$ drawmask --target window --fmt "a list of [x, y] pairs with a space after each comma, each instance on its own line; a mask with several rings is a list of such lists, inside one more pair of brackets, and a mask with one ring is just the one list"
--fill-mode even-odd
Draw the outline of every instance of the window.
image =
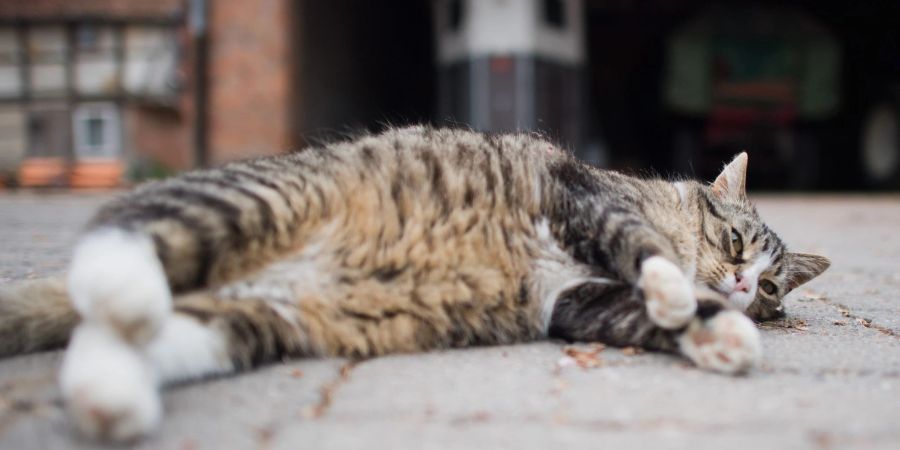
[[21, 74], [20, 65], [20, 47], [16, 30], [12, 28], [0, 28], [0, 98], [16, 98], [21, 96], [22, 92]]
[[175, 95], [177, 88], [177, 65], [178, 47], [175, 34], [172, 29], [164, 27], [138, 26], [129, 26], [125, 31], [125, 61], [124, 84], [127, 93], [134, 95], [165, 97]]
[[464, 13], [463, 4], [463, 0], [450, 0], [448, 3], [448, 18], [449, 16], [448, 24], [449, 30], [454, 32], [460, 29], [463, 19]]
[[28, 30], [28, 43], [27, 48], [30, 64], [29, 71], [31, 94], [36, 97], [62, 96], [66, 89], [66, 60], [67, 48], [64, 29], [62, 26], [46, 27], [36, 27]]
[[117, 36], [113, 27], [90, 25], [85, 24], [77, 26], [75, 36], [75, 88], [80, 95], [112, 95], [116, 93], [119, 86], [118, 65], [116, 60]]
[[543, 0], [543, 14], [545, 22], [552, 27], [560, 29], [565, 28], [566, 24], [566, 17], [565, 0]]
[[66, 157], [69, 153], [69, 147], [70, 127], [67, 125], [69, 121], [69, 115], [65, 104], [52, 102], [50, 103], [39, 103], [30, 105], [25, 122], [25, 134], [27, 141], [27, 147], [26, 156], [31, 157]]
[[104, 146], [105, 139], [104, 138], [104, 126], [106, 125], [106, 121], [100, 117], [90, 117], [85, 120], [87, 133], [86, 144], [92, 148], [99, 148]]
[[96, 52], [99, 48], [98, 27], [90, 25], [82, 25], [78, 27], [76, 34], [76, 40], [78, 49], [83, 52]]
[[117, 158], [121, 155], [120, 134], [120, 124], [118, 108], [113, 103], [91, 103], [78, 106], [73, 113], [73, 131], [75, 156], [79, 159], [112, 159]]

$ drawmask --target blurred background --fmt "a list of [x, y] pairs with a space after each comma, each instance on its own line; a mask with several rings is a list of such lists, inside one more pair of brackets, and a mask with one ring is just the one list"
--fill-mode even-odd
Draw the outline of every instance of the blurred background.
[[900, 188], [900, 7], [896, 1], [760, 1], [749, 3], [684, 0], [290, 0], [0, 0], [0, 181], [5, 186], [105, 187], [118, 185], [242, 158], [301, 149], [306, 145], [385, 126], [424, 122], [490, 131], [539, 130], [590, 162], [620, 170], [709, 178], [737, 151], [750, 152], [750, 188], [773, 190], [867, 190]]

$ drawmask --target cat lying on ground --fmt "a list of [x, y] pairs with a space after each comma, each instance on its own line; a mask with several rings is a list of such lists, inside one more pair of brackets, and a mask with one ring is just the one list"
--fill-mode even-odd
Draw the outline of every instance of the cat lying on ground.
[[218, 169], [197, 171], [140, 187], [105, 206], [91, 222], [77, 245], [66, 282], [50, 279], [11, 286], [0, 292], [0, 355], [10, 355], [69, 344], [60, 377], [63, 396], [75, 426], [88, 436], [123, 441], [151, 432], [161, 420], [160, 386], [171, 382], [237, 372], [285, 358], [327, 356], [365, 358], [389, 353], [520, 342], [550, 337], [680, 353], [702, 368], [730, 374], [750, 369], [760, 359], [759, 335], [753, 321], [781, 316], [783, 295], [823, 272], [830, 263], [820, 256], [788, 252], [780, 238], [764, 224], [745, 194], [746, 153], [738, 155], [711, 184], [636, 178], [589, 166], [534, 134], [487, 135], [469, 131], [412, 126], [288, 155], [234, 163]]

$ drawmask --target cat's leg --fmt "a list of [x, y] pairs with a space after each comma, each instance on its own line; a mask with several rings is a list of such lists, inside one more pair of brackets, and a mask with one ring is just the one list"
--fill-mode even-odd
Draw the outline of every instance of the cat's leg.
[[143, 345], [155, 336], [171, 312], [172, 304], [170, 287], [152, 241], [147, 235], [110, 227], [95, 230], [86, 235], [76, 247], [68, 276], [68, 290], [73, 305], [86, 324], [108, 327], [126, 341], [138, 345]]
[[755, 366], [760, 362], [762, 351], [759, 332], [754, 322], [739, 310], [727, 309], [718, 301], [706, 304], [701, 302], [701, 315], [691, 321], [687, 328], [679, 332], [677, 336], [678, 351], [702, 368], [730, 374], [743, 372]]
[[597, 243], [602, 253], [609, 255], [609, 269], [630, 285], [636, 286], [644, 292], [645, 303], [650, 319], [659, 326], [668, 329], [674, 329], [682, 327], [688, 323], [694, 315], [697, 307], [692, 282], [682, 268], [675, 263], [678, 259], [671, 242], [638, 216], [623, 209], [606, 214], [605, 223]]
[[235, 366], [230, 353], [227, 334], [188, 315], [174, 314], [164, 322], [157, 335], [143, 346], [137, 347], [126, 341], [112, 328], [96, 323], [85, 323], [76, 329], [65, 357], [61, 373], [61, 389], [74, 425], [87, 437], [123, 442], [148, 434], [156, 428], [161, 418], [160, 385], [170, 382], [232, 372]]
[[117, 441], [126, 441], [151, 433], [161, 420], [160, 388], [167, 384], [242, 371], [287, 357], [317, 354], [317, 347], [311, 344], [306, 329], [299, 321], [299, 311], [296, 306], [258, 298], [224, 299], [205, 291], [176, 297], [173, 310], [163, 323], [155, 336], [141, 346], [125, 341], [115, 329], [103, 323], [86, 322], [76, 329], [65, 357], [61, 375], [62, 392], [74, 424], [81, 432], [89, 437]]
[[122, 441], [143, 434], [158, 424], [161, 413], [155, 377], [146, 367], [143, 353], [149, 342], [155, 339], [171, 314], [172, 301], [169, 287], [152, 243], [146, 236], [113, 228], [101, 228], [88, 233], [76, 247], [68, 277], [68, 289], [72, 304], [83, 320], [72, 335], [60, 373], [60, 387], [74, 424], [86, 435]]
[[597, 341], [617, 346], [638, 346], [651, 350], [680, 353], [702, 368], [728, 374], [740, 373], [756, 365], [761, 357], [760, 337], [754, 323], [739, 311], [730, 309], [721, 301], [705, 291], [701, 295], [709, 294], [709, 298], [698, 298], [698, 308], [686, 327], [675, 330], [662, 328], [651, 319], [641, 291], [628, 286], [591, 283], [586, 283], [575, 287], [561, 294], [554, 308], [548, 332], [550, 336], [576, 341]]
[[690, 321], [697, 309], [697, 304], [691, 282], [679, 267], [669, 260], [661, 256], [653, 256], [641, 262], [641, 274], [636, 286], [643, 290], [648, 314], [653, 322], [663, 328], [672, 329], [681, 327]]
[[[279, 213], [289, 214], [279, 198], [270, 205], [262, 200], [273, 197], [274, 189], [247, 181], [246, 185], [215, 185], [200, 181], [173, 180], [135, 193], [109, 205], [100, 212], [76, 247], [68, 274], [67, 287], [74, 308], [83, 320], [74, 334], [60, 373], [62, 392], [76, 425], [88, 435], [120, 440], [144, 434], [153, 428], [160, 416], [157, 385], [169, 378], [165, 369], [184, 355], [188, 362], [200, 364], [197, 373], [217, 373], [224, 369], [217, 364], [205, 366], [190, 344], [179, 345], [171, 336], [208, 334], [172, 314], [172, 292], [203, 288], [216, 277], [215, 268], [228, 266], [232, 272], [252, 269], [245, 261], [260, 265], [273, 256], [271, 240], [286, 240]], [[168, 347], [177, 348], [158, 364], [152, 363], [153, 355]], [[243, 249], [255, 256], [241, 259], [234, 249]], [[214, 181], [226, 180], [225, 173], [220, 171]], [[262, 224], [269, 224], [277, 230], [269, 230]], [[189, 376], [195, 372], [178, 369]]]

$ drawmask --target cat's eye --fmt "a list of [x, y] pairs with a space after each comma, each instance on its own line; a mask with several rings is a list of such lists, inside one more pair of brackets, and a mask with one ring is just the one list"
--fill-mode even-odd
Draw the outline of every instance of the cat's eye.
[[743, 250], [743, 244], [742, 239], [739, 233], [732, 227], [731, 234], [731, 242], [732, 248], [736, 255], [740, 255]]
[[761, 290], [768, 295], [773, 295], [777, 292], [777, 287], [770, 281], [766, 280], [762, 280], [758, 283]]

